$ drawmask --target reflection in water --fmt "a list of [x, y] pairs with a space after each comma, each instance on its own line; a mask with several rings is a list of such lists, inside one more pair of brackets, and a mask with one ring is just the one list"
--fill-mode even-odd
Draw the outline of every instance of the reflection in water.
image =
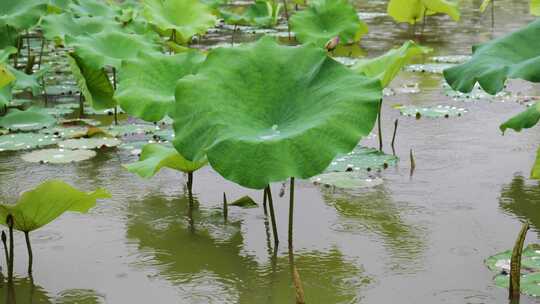
[[511, 183], [503, 188], [499, 200], [500, 208], [514, 215], [523, 220], [527, 220], [536, 232], [540, 232], [540, 214], [538, 211], [540, 207], [540, 187], [537, 182], [533, 182], [527, 185], [526, 180], [523, 176], [517, 175], [513, 179]]
[[364, 192], [352, 194], [340, 191], [333, 192], [331, 189], [323, 190], [323, 196], [325, 201], [336, 209], [341, 216], [338, 223], [334, 224], [334, 229], [345, 232], [352, 233], [358, 233], [371, 232], [381, 237], [391, 256], [401, 262], [404, 260], [411, 261], [417, 260], [420, 256], [425, 247], [423, 239], [419, 236], [416, 228], [405, 222], [402, 217], [403, 208], [397, 206], [392, 200], [389, 194], [385, 191], [384, 186], [379, 186]]
[[[231, 219], [225, 224], [220, 211], [194, 209], [193, 214], [195, 225], [193, 232], [189, 227], [187, 197], [171, 200], [164, 199], [162, 195], [156, 194], [139, 201], [130, 202], [128, 209], [127, 237], [137, 245], [139, 266], [147, 267], [178, 287], [183, 303], [289, 303], [294, 300], [294, 288], [291, 278], [288, 256], [269, 257], [265, 263], [243, 251], [244, 239], [241, 232], [241, 222]], [[295, 257], [296, 266], [302, 277], [307, 303], [348, 303], [355, 302], [359, 288], [369, 282], [352, 262], [348, 262], [336, 248], [326, 252], [296, 252]]]
[[33, 283], [31, 279], [27, 278], [19, 278], [15, 277], [12, 286], [6, 282], [2, 282], [0, 288], [0, 301], [4, 304], [48, 304], [52, 303], [61, 304], [94, 304], [105, 303], [103, 296], [99, 295], [95, 291], [87, 289], [71, 289], [63, 291], [55, 296], [50, 294], [40, 286]]

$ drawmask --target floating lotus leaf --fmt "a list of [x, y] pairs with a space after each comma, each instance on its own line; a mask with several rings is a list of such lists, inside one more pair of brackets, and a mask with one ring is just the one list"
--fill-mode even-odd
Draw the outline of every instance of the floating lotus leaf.
[[435, 118], [439, 118], [443, 117], [447, 118], [450, 117], [461, 116], [467, 112], [467, 110], [463, 108], [459, 108], [454, 106], [442, 105], [438, 105], [436, 106], [425, 107], [411, 106], [402, 106], [398, 107], [402, 115], [411, 116], [418, 118], [424, 117]]
[[70, 13], [63, 13], [61, 14], [51, 14], [43, 17], [41, 24], [44, 33], [44, 37], [48, 39], [63, 42], [67, 35], [75, 37], [88, 34], [95, 34], [117, 25], [109, 19], [102, 17], [86, 17], [86, 16], [77, 18]]
[[22, 159], [28, 162], [48, 163], [55, 164], [68, 163], [82, 161], [87, 160], [97, 155], [95, 151], [89, 150], [80, 150], [58, 149], [44, 149], [35, 151], [22, 155]]
[[204, 4], [197, 0], [144, 0], [144, 9], [143, 14], [147, 20], [159, 30], [163, 34], [170, 36], [173, 30], [176, 32], [176, 40], [182, 42], [187, 42], [193, 36], [197, 34], [204, 34], [207, 30], [215, 25], [216, 19], [211, 13], [209, 8]]
[[290, 24], [291, 28], [295, 33], [298, 40], [303, 43], [314, 43], [316, 46], [323, 47], [332, 37], [339, 36], [342, 43], [349, 43], [359, 41], [362, 36], [368, 32], [368, 28], [366, 24], [360, 20], [354, 7], [345, 0], [318, 0], [314, 1], [310, 1], [310, 6], [306, 9], [293, 15], [290, 20]]
[[74, 38], [70, 36], [66, 37], [66, 43], [74, 48], [75, 55], [86, 65], [94, 69], [108, 67], [120, 68], [122, 60], [134, 59], [139, 52], [149, 53], [158, 51], [158, 47], [145, 39], [145, 36], [134, 34], [129, 34], [118, 31], [112, 31], [108, 30], [89, 36], [81, 36]]
[[71, 125], [78, 126], [76, 125], [89, 126], [98, 126], [102, 123], [101, 122], [93, 119], [87, 119], [75, 118], [73, 119], [66, 119], [60, 120], [60, 122], [59, 123], [63, 125]]
[[471, 60], [465, 63], [455, 67], [449, 68], [444, 71], [444, 77], [451, 87], [462, 92], [469, 92], [473, 89], [476, 82], [487, 92], [491, 94], [495, 94], [503, 90], [506, 79], [522, 79], [533, 82], [540, 82], [540, 40], [535, 38], [540, 36], [540, 19], [533, 22], [521, 29], [497, 39], [473, 47], [473, 55]]
[[174, 131], [175, 130], [169, 129], [162, 129], [162, 130], [154, 132], [154, 136], [156, 137], [156, 135], [159, 139], [171, 142], [173, 141], [175, 136]]
[[467, 55], [448, 55], [446, 56], [436, 56], [429, 58], [434, 62], [441, 63], [445, 63], [458, 64], [463, 63], [471, 59], [471, 56]]
[[258, 205], [251, 197], [247, 196], [244, 196], [240, 198], [231, 203], [227, 204], [230, 206], [235, 206], [245, 208], [254, 208], [258, 206]]
[[[540, 244], [530, 244], [524, 248], [522, 254], [522, 272], [535, 272], [540, 271]], [[489, 257], [485, 261], [486, 266], [491, 270], [498, 272], [505, 271], [510, 272], [510, 262], [512, 254], [512, 250], [508, 250]]]
[[437, 74], [441, 74], [447, 69], [451, 68], [455, 66], [455, 64], [445, 63], [428, 63], [424, 64], [415, 64], [409, 65], [404, 69], [407, 71], [411, 72], [428, 73]]
[[173, 142], [176, 149], [189, 160], [200, 161], [207, 155], [211, 166], [224, 177], [246, 187], [259, 189], [275, 181], [281, 181], [289, 177], [308, 178], [323, 171], [337, 154], [350, 152], [361, 138], [370, 132], [374, 124], [381, 95], [381, 88], [378, 80], [371, 80], [359, 75], [328, 57], [323, 49], [311, 46], [291, 47], [281, 46], [267, 36], [256, 43], [234, 48], [220, 48], [212, 50], [197, 74], [179, 80], [176, 91], [176, 102], [170, 114], [174, 121], [175, 138]]
[[25, 108], [32, 105], [34, 101], [31, 99], [22, 99], [16, 98], [18, 99], [13, 99], [9, 104], [14, 107], [21, 107]]
[[523, 129], [530, 128], [536, 125], [540, 119], [540, 102], [537, 102], [529, 107], [524, 111], [511, 118], [499, 126], [500, 130], [504, 133], [508, 128], [512, 129], [517, 132], [519, 132]]
[[7, 216], [11, 214], [13, 217], [13, 227], [20, 231], [29, 232], [37, 229], [51, 222], [67, 211], [86, 213], [95, 206], [97, 199], [103, 199], [112, 197], [109, 193], [103, 189], [97, 189], [96, 191], [87, 193], [78, 190], [60, 180], [50, 180], [43, 183], [34, 189], [23, 193], [16, 204], [0, 204], [0, 224], [5, 225]]
[[[535, 297], [540, 296], [540, 272], [533, 273], [525, 274], [520, 277], [520, 289], [521, 293]], [[501, 274], [495, 277], [495, 284], [500, 287], [508, 289], [509, 286], [510, 276]]]
[[364, 174], [357, 172], [331, 172], [327, 173], [321, 174], [311, 178], [311, 181], [316, 184], [321, 184], [326, 186], [330, 186], [343, 189], [357, 189], [374, 187], [383, 183], [383, 179], [376, 177], [370, 177]]
[[155, 125], [141, 124], [127, 124], [123, 125], [114, 125], [107, 128], [106, 131], [107, 133], [117, 137], [124, 136], [136, 135], [140, 135], [147, 134], [155, 132], [157, 128]]
[[454, 98], [454, 99], [467, 102], [468, 101], [478, 100], [493, 101], [503, 101], [512, 94], [507, 91], [501, 91], [495, 95], [492, 95], [486, 92], [477, 84], [474, 87], [472, 91], [468, 93], [464, 93], [457, 91], [453, 90], [445, 81], [443, 84], [443, 88], [445, 95]]
[[114, 89], [110, 82], [107, 74], [104, 68], [94, 68], [84, 62], [75, 54], [70, 54], [68, 57], [68, 61], [70, 65], [72, 72], [85, 99], [94, 109], [105, 109], [115, 107], [117, 102], [113, 99]]
[[172, 56], [159, 54], [139, 54], [138, 58], [133, 60], [127, 60], [123, 62], [119, 77], [122, 79], [115, 94], [115, 98], [123, 109], [129, 114], [147, 121], [158, 121], [164, 118], [174, 101], [174, 93], [177, 81], [184, 76], [195, 73], [199, 65], [206, 57], [199, 52], [191, 51]]
[[158, 144], [147, 144], [142, 149], [139, 161], [124, 166], [127, 170], [144, 178], [148, 178], [154, 176], [160, 169], [164, 167], [184, 172], [193, 172], [206, 165], [206, 159], [202, 159], [201, 161], [193, 162], [187, 160], [174, 149]]
[[418, 55], [426, 54], [432, 51], [432, 49], [421, 46], [412, 41], [407, 41], [399, 48], [393, 49], [389, 51], [381, 56], [371, 59], [366, 59], [358, 61], [352, 68], [352, 69], [369, 77], [376, 78], [380, 80], [383, 87], [387, 87], [405, 65], [414, 57]]
[[121, 141], [115, 138], [97, 137], [91, 138], [70, 139], [59, 142], [58, 145], [60, 148], [69, 149], [97, 149], [105, 147], [115, 147], [121, 144]]
[[12, 151], [27, 150], [36, 148], [40, 147], [44, 147], [56, 144], [58, 140], [55, 136], [43, 134], [29, 133], [16, 133], [14, 134], [9, 134], [0, 136], [0, 152], [5, 151]]
[[[66, 109], [76, 109], [80, 107], [80, 104], [78, 103], [72, 102], [74, 103], [63, 103], [55, 104], [56, 109], [57, 108]], [[57, 101], [59, 101], [58, 99]]]
[[55, 107], [49, 107], [47, 108], [43, 108], [42, 111], [50, 115], [56, 116], [60, 116], [69, 114], [73, 113], [74, 110], [69, 108]]
[[390, 0], [387, 8], [387, 12], [396, 22], [405, 22], [413, 24], [423, 19], [425, 14], [430, 15], [441, 13], [449, 15], [453, 20], [458, 21], [460, 18], [460, 12], [457, 4], [458, 3], [444, 0]]
[[53, 116], [43, 112], [40, 108], [32, 107], [25, 111], [21, 111], [17, 109], [12, 109], [4, 116], [0, 118], [0, 126], [10, 130], [19, 131], [26, 131], [37, 130], [52, 126], [52, 125], [56, 124], [56, 120]]
[[37, 24], [41, 16], [46, 14], [47, 9], [47, 5], [45, 1], [35, 0], [2, 0], [0, 3], [0, 24], [8, 25], [20, 30], [30, 29]]
[[62, 127], [58, 126], [60, 127], [56, 127], [44, 129], [40, 131], [40, 133], [49, 135], [53, 135], [59, 137], [63, 139], [80, 138], [88, 135], [88, 128], [86, 127]]
[[379, 169], [385, 169], [390, 166], [394, 166], [398, 162], [398, 158], [395, 156], [385, 154], [376, 149], [361, 146], [357, 146], [354, 150], [346, 154], [337, 156], [326, 169], [327, 172], [338, 171], [342, 172], [351, 171], [367, 170], [369, 171]]

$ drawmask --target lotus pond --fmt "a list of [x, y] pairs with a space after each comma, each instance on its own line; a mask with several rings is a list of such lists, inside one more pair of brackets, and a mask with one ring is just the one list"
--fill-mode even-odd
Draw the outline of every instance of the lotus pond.
[[[540, 166], [535, 164], [540, 134], [535, 130], [514, 131], [534, 126], [540, 116], [535, 100], [539, 99], [540, 22], [536, 22], [534, 0], [460, 1], [459, 7], [445, 1], [374, 1], [289, 1], [286, 10], [281, 1], [239, 1], [151, 0], [117, 3], [95, 0], [64, 0], [36, 1], [2, 0], [0, 11], [0, 204], [0, 223], [6, 234], [13, 226], [12, 251], [5, 240], [0, 255], [0, 299], [6, 303], [344, 303], [507, 303], [511, 252], [523, 222], [530, 225], [523, 253], [520, 303], [539, 303], [540, 215]], [[412, 26], [403, 15], [417, 5], [420, 12]], [[483, 71], [509, 63], [515, 52], [525, 57], [490, 74]], [[495, 39], [519, 32], [501, 47]], [[491, 41], [471, 57], [471, 46]], [[33, 262], [29, 264], [26, 241], [31, 241]], [[382, 56], [382, 65], [365, 60]], [[429, 5], [443, 2], [441, 11]]]

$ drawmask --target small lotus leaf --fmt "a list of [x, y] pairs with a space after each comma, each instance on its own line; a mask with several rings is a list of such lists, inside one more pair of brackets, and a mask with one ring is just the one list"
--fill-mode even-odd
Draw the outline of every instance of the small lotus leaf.
[[231, 203], [227, 204], [230, 206], [235, 206], [245, 208], [254, 208], [258, 206], [258, 205], [251, 197], [247, 196], [244, 196], [240, 198]]
[[411, 116], [418, 118], [424, 117], [435, 118], [439, 118], [443, 117], [447, 118], [450, 117], [461, 116], [467, 112], [467, 110], [463, 108], [459, 108], [454, 106], [442, 105], [436, 105], [438, 106], [428, 107], [406, 106], [400, 106], [399, 109], [402, 115]]
[[144, 17], [162, 33], [169, 37], [174, 29], [178, 41], [186, 43], [193, 36], [197, 34], [204, 34], [207, 30], [215, 25], [216, 19], [211, 13], [209, 8], [204, 4], [197, 0], [144, 0], [144, 9], [143, 13]]
[[115, 147], [121, 144], [121, 141], [115, 138], [97, 137], [91, 138], [70, 139], [59, 142], [58, 145], [60, 148], [69, 149], [97, 149], [105, 147]]
[[29, 133], [17, 133], [13, 134], [8, 134], [0, 136], [0, 152], [5, 151], [12, 151], [27, 150], [56, 144], [58, 140], [55, 136], [43, 134]]
[[12, 109], [4, 116], [0, 118], [0, 126], [10, 130], [28, 131], [41, 129], [52, 126], [56, 123], [56, 119], [52, 116], [44, 112], [39, 108], [32, 107], [25, 111], [21, 111], [16, 109]]
[[123, 109], [129, 114], [147, 121], [158, 121], [164, 118], [174, 101], [174, 93], [177, 81], [184, 76], [195, 73], [199, 64], [206, 58], [199, 52], [191, 51], [172, 56], [157, 54], [139, 54], [138, 58], [124, 61], [119, 75], [122, 80], [115, 94], [115, 98]]
[[290, 24], [291, 28], [295, 33], [298, 40], [303, 43], [313, 43], [319, 47], [323, 47], [331, 38], [339, 36], [342, 43], [350, 43], [359, 41], [362, 36], [368, 32], [368, 28], [366, 24], [360, 20], [354, 7], [345, 0], [315, 0], [311, 2], [308, 8], [293, 15], [290, 20]]
[[418, 55], [426, 54], [432, 51], [432, 49], [421, 46], [412, 41], [407, 41], [400, 47], [389, 51], [381, 56], [371, 59], [366, 59], [358, 61], [352, 68], [352, 69], [369, 77], [376, 78], [380, 80], [383, 87], [387, 87], [396, 76], [401, 69], [414, 57]]
[[383, 183], [382, 179], [378, 177], [370, 177], [364, 174], [357, 172], [331, 172], [318, 175], [311, 178], [311, 181], [316, 184], [321, 184], [326, 186], [330, 186], [343, 189], [357, 189], [374, 187]]
[[106, 132], [111, 135], [117, 137], [135, 135], [140, 135], [147, 134], [155, 132], [158, 128], [154, 125], [144, 124], [127, 124], [123, 125], [117, 125], [111, 126], [106, 129]]
[[374, 124], [381, 94], [381, 88], [378, 80], [372, 80], [359, 75], [328, 57], [323, 49], [307, 45], [296, 47], [279, 46], [272, 38], [266, 37], [256, 43], [234, 48], [220, 48], [212, 50], [196, 75], [187, 76], [179, 80], [176, 90], [176, 102], [170, 114], [174, 121], [175, 138], [173, 144], [178, 151], [189, 160], [198, 161], [207, 156], [213, 168], [224, 177], [248, 188], [260, 189], [272, 182], [281, 181], [289, 177], [308, 178], [323, 171], [338, 153], [347, 153], [354, 148], [362, 136], [368, 135]]
[[[535, 297], [540, 296], [540, 272], [525, 274], [520, 277], [520, 289], [521, 293]], [[500, 274], [495, 277], [495, 284], [499, 287], [508, 289], [510, 282], [510, 277], [511, 276], [507, 275]]]
[[123, 165], [127, 170], [144, 178], [148, 178], [154, 176], [160, 169], [164, 167], [184, 172], [192, 172], [197, 170], [207, 164], [206, 158], [201, 160], [202, 161], [192, 162], [187, 160], [174, 149], [158, 144], [147, 144], [142, 149], [139, 161], [131, 164]]
[[536, 39], [540, 34], [540, 19], [531, 23], [523, 28], [511, 33], [483, 44], [473, 46], [473, 55], [471, 60], [455, 67], [449, 68], [444, 71], [444, 77], [451, 87], [462, 92], [469, 92], [473, 89], [476, 82], [487, 92], [494, 95], [504, 89], [505, 82], [507, 78], [514, 79], [522, 79], [533, 82], [540, 82], [540, 39]]
[[20, 231], [29, 232], [37, 229], [51, 222], [67, 211], [86, 213], [95, 206], [97, 199], [103, 199], [112, 197], [109, 193], [103, 189], [97, 189], [96, 191], [87, 193], [78, 190], [60, 180], [50, 180], [43, 183], [34, 189], [23, 193], [16, 204], [0, 204], [0, 224], [6, 225], [6, 219], [8, 215], [12, 215], [14, 228]]
[[388, 15], [398, 22], [406, 22], [413, 24], [423, 19], [425, 14], [427, 15], [431, 15], [439, 13], [443, 13], [449, 15], [453, 20], [458, 21], [460, 18], [460, 12], [457, 4], [458, 3], [444, 0], [390, 0], [387, 9]]
[[368, 170], [369, 171], [379, 169], [384, 169], [390, 166], [394, 166], [398, 162], [398, 158], [395, 156], [385, 154], [376, 149], [361, 146], [357, 146], [354, 150], [346, 154], [337, 156], [326, 169], [327, 172], [337, 171], [341, 172], [350, 171]]
[[58, 149], [44, 149], [35, 151], [22, 155], [22, 159], [28, 162], [32, 162], [47, 163], [55, 164], [68, 163], [82, 161], [89, 159], [97, 155], [95, 151], [89, 150], [80, 150]]
[[500, 130], [504, 133], [508, 128], [512, 129], [517, 132], [519, 132], [523, 129], [534, 127], [540, 119], [540, 102], [537, 102], [529, 107], [525, 110], [518, 114], [514, 116], [499, 126]]

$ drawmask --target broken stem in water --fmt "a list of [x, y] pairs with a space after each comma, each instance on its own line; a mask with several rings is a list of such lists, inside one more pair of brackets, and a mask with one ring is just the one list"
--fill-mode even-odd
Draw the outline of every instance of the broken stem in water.
[[279, 242], [277, 227], [274, 209], [270, 186], [269, 185], [266, 187], [267, 197], [270, 209], [270, 213], [272, 228], [274, 238], [274, 242], [275, 246], [274, 251], [277, 251], [277, 249]]
[[393, 152], [394, 157], [396, 155], [395, 150], [395, 145], [394, 147], [395, 141], [398, 125], [398, 119], [396, 119], [394, 123], [394, 129], [391, 143], [391, 147]]
[[33, 256], [30, 240], [29, 233], [30, 232], [26, 231], [24, 233], [27, 247], [29, 260], [28, 265], [28, 275], [31, 276], [32, 274]]
[[521, 229], [512, 252], [510, 267], [511, 267], [510, 272], [509, 297], [509, 299], [514, 301], [519, 300], [520, 296], [520, 287], [521, 265], [521, 260], [523, 247], [527, 232], [529, 229], [529, 223], [524, 223]]
[[228, 216], [228, 205], [225, 191], [223, 194], [223, 209], [224, 221], [227, 222]]
[[378, 128], [379, 146], [379, 150], [381, 153], [383, 148], [382, 135], [381, 117], [382, 99], [382, 97], [380, 100], [378, 112], [378, 118], [377, 116], [378, 124]]

